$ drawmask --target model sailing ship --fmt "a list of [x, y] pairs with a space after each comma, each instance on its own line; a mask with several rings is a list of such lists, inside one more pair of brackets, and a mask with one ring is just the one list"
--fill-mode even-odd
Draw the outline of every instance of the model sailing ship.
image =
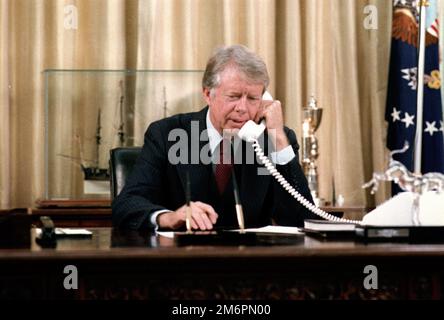
[[96, 143], [96, 158], [94, 162], [93, 166], [88, 166], [85, 164], [81, 145], [80, 146], [81, 158], [82, 160], [80, 165], [82, 170], [84, 174], [84, 180], [89, 180], [102, 181], [104, 180], [109, 181], [110, 176], [109, 172], [109, 168], [99, 168], [100, 152], [100, 146], [102, 142], [101, 131], [101, 109], [99, 109], [95, 139]]
[[[81, 161], [81, 168], [84, 174], [84, 180], [101, 181], [109, 181], [110, 175], [109, 168], [100, 168], [100, 147], [102, 143], [101, 128], [101, 108], [98, 111], [97, 125], [95, 138], [96, 146], [96, 159], [93, 161], [89, 161], [89, 163], [93, 162], [93, 166], [89, 166], [85, 165], [85, 161]], [[123, 118], [124, 120], [124, 102], [123, 87], [121, 82], [120, 85], [122, 93], [119, 99], [119, 124], [117, 128], [118, 146], [121, 147], [125, 145], [126, 140], [126, 136]], [[167, 117], [168, 113], [168, 104], [167, 99], [166, 88], [167, 87], [163, 86], [163, 118]], [[80, 146], [81, 158], [84, 160], [81, 143], [80, 142]]]
[[[102, 112], [99, 108], [98, 113], [95, 140], [95, 159], [92, 161], [85, 161], [83, 154], [83, 147], [79, 139], [81, 164], [80, 165], [84, 175], [84, 194], [109, 194], [109, 182], [110, 176], [109, 167], [104, 168], [100, 166], [101, 160], [101, 154], [100, 150], [102, 143]], [[124, 125], [124, 99], [122, 82], [120, 83], [121, 93], [118, 104], [119, 122], [117, 129], [118, 146], [125, 146], [126, 137]]]
[[[121, 90], [121, 94], [119, 98], [115, 114], [118, 119], [113, 126], [112, 135], [117, 141], [117, 143], [104, 142], [103, 135], [102, 121], [105, 121], [101, 108], [98, 109], [95, 135], [89, 140], [94, 140], [94, 148], [90, 144], [86, 156], [84, 150], [84, 141], [78, 133], [74, 136], [79, 149], [79, 158], [61, 154], [57, 155], [69, 159], [77, 164], [81, 168], [83, 175], [83, 192], [86, 194], [105, 194], [109, 195], [109, 184], [110, 176], [109, 167], [102, 165], [108, 163], [103, 157], [103, 150], [106, 144], [110, 148], [126, 146], [132, 138], [127, 136], [125, 125], [124, 103], [125, 99], [123, 88], [123, 83], [118, 83]], [[169, 111], [167, 96], [166, 87], [163, 86], [162, 95], [162, 116], [167, 118]], [[130, 113], [135, 111], [129, 110]]]
[[[101, 111], [99, 108], [98, 113], [96, 130], [95, 139], [96, 157], [93, 162], [93, 166], [88, 167], [82, 162], [81, 167], [84, 173], [85, 180], [105, 180], [109, 181], [109, 168], [101, 168], [100, 165], [101, 161], [100, 154], [101, 156], [100, 150], [102, 143], [102, 135], [101, 133], [102, 129], [101, 118], [102, 116]], [[126, 137], [124, 126], [124, 97], [123, 92], [119, 99], [119, 105], [118, 110], [119, 116], [119, 123], [117, 129], [117, 133], [118, 141], [117, 146], [120, 147], [125, 145]]]

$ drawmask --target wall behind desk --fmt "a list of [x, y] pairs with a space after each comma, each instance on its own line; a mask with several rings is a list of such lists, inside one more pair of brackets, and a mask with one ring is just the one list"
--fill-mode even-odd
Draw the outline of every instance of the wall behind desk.
[[[323, 121], [317, 135], [320, 143], [319, 173], [320, 196], [330, 201], [334, 185], [336, 194], [344, 195], [346, 205], [373, 206], [375, 200], [359, 187], [375, 171], [381, 171], [385, 164], [384, 149], [385, 126], [384, 115], [391, 23], [391, 2], [384, 0], [254, 0], [235, 1], [213, 0], [148, 0], [144, 1], [96, 0], [65, 1], [61, 0], [1, 0], [0, 8], [0, 208], [32, 206], [44, 193], [44, 79], [42, 70], [51, 69], [203, 69], [208, 57], [217, 45], [242, 43], [259, 53], [267, 63], [271, 78], [270, 93], [283, 102], [286, 122], [301, 138], [301, 110], [307, 103], [310, 95], [314, 94], [324, 111]], [[374, 5], [378, 13], [377, 28], [370, 30], [364, 28], [364, 7]], [[376, 197], [378, 203], [386, 198], [384, 187]], [[77, 24], [72, 21], [75, 11]], [[197, 106], [188, 106], [190, 111]]]

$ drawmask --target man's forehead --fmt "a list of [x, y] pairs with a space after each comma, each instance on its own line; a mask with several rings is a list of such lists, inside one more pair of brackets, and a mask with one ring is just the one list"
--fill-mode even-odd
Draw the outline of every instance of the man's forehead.
[[223, 85], [220, 86], [223, 91], [229, 93], [244, 93], [246, 92], [252, 94], [262, 94], [263, 89], [263, 85], [259, 83], [260, 84], [251, 84], [239, 85], [239, 83], [229, 83], [229, 84], [222, 86]]
[[246, 76], [241, 73], [237, 73], [239, 74], [221, 78], [220, 86], [226, 91], [230, 90], [231, 91], [246, 91], [244, 90], [253, 91], [263, 91], [263, 83], [259, 81], [255, 81], [246, 77]]
[[233, 78], [246, 82], [250, 85], [261, 85], [262, 81], [250, 78], [244, 72], [238, 68], [233, 66], [228, 66], [230, 67], [226, 67], [220, 74], [221, 80], [222, 83], [225, 80], [231, 81]]

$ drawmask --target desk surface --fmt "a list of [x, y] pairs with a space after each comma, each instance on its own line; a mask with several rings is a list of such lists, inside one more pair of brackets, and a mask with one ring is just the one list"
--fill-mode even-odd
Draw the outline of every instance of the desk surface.
[[375, 243], [367, 244], [351, 240], [334, 240], [324, 241], [304, 235], [279, 235], [263, 234], [258, 237], [263, 240], [261, 245], [249, 246], [177, 246], [173, 239], [149, 233], [132, 231], [121, 231], [109, 228], [87, 228], [93, 232], [93, 236], [86, 238], [59, 238], [56, 249], [42, 248], [35, 242], [35, 228], [31, 232], [32, 243], [30, 249], [0, 249], [0, 261], [17, 258], [27, 258], [31, 259], [64, 257], [102, 259], [122, 256], [127, 258], [144, 257], [150, 258], [163, 257], [230, 257], [234, 258], [239, 257], [298, 258], [311, 257], [379, 257], [393, 258], [406, 257], [427, 257], [444, 258], [444, 244], [431, 244], [385, 243]]
[[[14, 294], [19, 297], [93, 299], [260, 299], [384, 299], [427, 298], [439, 299], [444, 297], [444, 244], [421, 244], [389, 243], [367, 244], [351, 241], [323, 241], [303, 235], [287, 235], [263, 236], [270, 245], [250, 246], [177, 246], [173, 239], [140, 232], [124, 232], [107, 228], [88, 228], [94, 232], [92, 238], [76, 239], [59, 239], [56, 249], [43, 249], [34, 242], [35, 230], [32, 230], [32, 243], [30, 249], [0, 249], [0, 298]], [[63, 270], [66, 265], [75, 265], [78, 269], [80, 281], [78, 290], [68, 291], [63, 288], [64, 275]], [[378, 268], [379, 290], [369, 290], [363, 287], [364, 268], [371, 264]]]

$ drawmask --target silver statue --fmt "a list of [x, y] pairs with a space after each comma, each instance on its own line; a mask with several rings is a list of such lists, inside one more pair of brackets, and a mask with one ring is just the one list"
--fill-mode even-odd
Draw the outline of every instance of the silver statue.
[[368, 182], [363, 185], [363, 189], [372, 186], [371, 193], [374, 194], [378, 189], [379, 185], [379, 181], [392, 181], [399, 185], [400, 188], [404, 191], [408, 191], [422, 195], [424, 192], [433, 191], [440, 193], [444, 191], [444, 174], [434, 172], [421, 175], [416, 175], [412, 173], [400, 162], [393, 159], [393, 155], [405, 152], [409, 147], [408, 142], [405, 142], [404, 147], [399, 150], [395, 150], [390, 153], [388, 169], [382, 173], [373, 173], [373, 178]]
[[420, 225], [419, 215], [420, 213], [420, 198], [423, 193], [432, 191], [438, 193], [442, 193], [444, 190], [444, 174], [433, 172], [422, 175], [417, 175], [412, 173], [400, 162], [393, 159], [393, 155], [405, 152], [409, 147], [408, 142], [405, 142], [404, 147], [399, 150], [395, 150], [390, 153], [388, 169], [382, 173], [373, 173], [373, 178], [362, 186], [364, 188], [372, 187], [371, 194], [373, 194], [379, 189], [379, 181], [394, 181], [403, 191], [412, 192], [414, 196], [412, 211], [412, 216], [413, 224], [417, 226]]
[[308, 106], [303, 109], [302, 139], [302, 163], [305, 175], [307, 178], [312, 197], [316, 205], [321, 205], [318, 190], [318, 181], [317, 168], [315, 162], [319, 155], [318, 148], [318, 142], [315, 133], [319, 126], [322, 118], [322, 108], [317, 108], [317, 102], [313, 96], [311, 96]]

